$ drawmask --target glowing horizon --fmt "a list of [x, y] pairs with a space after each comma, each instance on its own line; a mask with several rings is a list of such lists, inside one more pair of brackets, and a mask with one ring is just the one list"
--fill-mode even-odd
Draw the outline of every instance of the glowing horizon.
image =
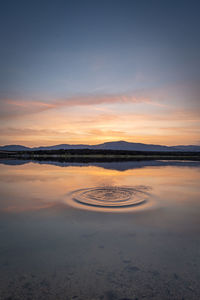
[[[78, 9], [72, 2], [62, 1], [47, 5], [35, 2], [28, 4], [24, 1], [12, 4], [12, 14], [6, 3], [0, 20], [4, 34], [0, 51], [1, 68], [0, 73], [1, 82], [0, 91], [0, 145], [19, 144], [26, 146], [46, 146], [65, 143], [72, 144], [96, 144], [108, 141], [124, 140], [130, 142], [166, 145], [200, 145], [200, 72], [199, 57], [200, 47], [198, 10], [186, 3], [179, 5], [167, 3], [163, 4], [150, 1], [143, 3], [127, 0], [125, 6], [118, 0], [113, 7], [113, 1], [94, 3], [89, 1], [79, 2]], [[36, 27], [32, 20], [38, 19]]]

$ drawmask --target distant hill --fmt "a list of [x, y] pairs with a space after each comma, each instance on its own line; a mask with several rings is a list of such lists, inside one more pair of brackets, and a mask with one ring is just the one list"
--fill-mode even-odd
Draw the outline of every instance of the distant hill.
[[195, 152], [196, 151], [200, 151], [200, 146], [194, 145], [182, 145], [178, 146], [175, 146], [176, 149], [182, 151], [191, 151]]
[[23, 151], [32, 150], [31, 148], [20, 145], [4, 145], [6, 146], [1, 146], [0, 149], [2, 151]]
[[72, 145], [68, 144], [60, 144], [58, 145], [49, 146], [45, 147], [41, 147], [29, 148], [31, 150], [56, 150], [65, 149], [63, 150], [72, 149], [93, 149], [95, 148], [91, 148], [94, 146], [79, 144]]
[[116, 142], [108, 142], [101, 144], [93, 146], [94, 147], [95, 147], [94, 149], [113, 150], [126, 150], [133, 151], [131, 150], [138, 151], [171, 151], [176, 149], [172, 149], [172, 147], [156, 145], [147, 144], [139, 143], [132, 143], [124, 141], [118, 141]]
[[89, 145], [81, 144], [77, 145], [77, 144], [73, 145], [69, 144], [63, 144], [44, 147], [37, 147], [31, 148], [19, 145], [9, 145], [0, 147], [0, 150], [7, 151], [21, 151], [42, 150], [58, 150], [62, 149], [66, 150], [71, 149], [86, 149], [107, 150], [111, 150], [144, 151], [195, 151], [200, 152], [200, 146], [192, 145], [169, 146], [157, 145], [150, 144], [136, 143], [132, 143], [124, 141], [116, 141], [114, 142], [106, 142], [101, 144], [95, 145]]

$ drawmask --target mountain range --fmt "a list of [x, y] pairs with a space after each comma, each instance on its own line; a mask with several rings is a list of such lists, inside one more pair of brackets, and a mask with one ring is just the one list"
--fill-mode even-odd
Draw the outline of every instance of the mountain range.
[[55, 150], [66, 149], [64, 150], [73, 149], [87, 149], [108, 150], [117, 150], [138, 151], [187, 151], [196, 152], [196, 151], [200, 152], [200, 146], [196, 145], [190, 145], [168, 146], [158, 145], [139, 143], [134, 143], [123, 141], [115, 141], [113, 142], [107, 142], [100, 144], [95, 145], [79, 144], [62, 144], [50, 146], [32, 147], [33, 148], [23, 146], [21, 145], [10, 145], [0, 146], [0, 150], [3, 151], [22, 151], [51, 150]]

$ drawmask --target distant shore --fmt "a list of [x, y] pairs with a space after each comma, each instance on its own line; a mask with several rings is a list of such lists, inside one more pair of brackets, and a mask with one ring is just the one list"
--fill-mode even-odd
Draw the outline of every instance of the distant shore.
[[123, 161], [130, 160], [157, 160], [161, 159], [166, 160], [193, 160], [200, 161], [200, 152], [194, 152], [172, 151], [138, 151], [116, 150], [103, 150], [81, 149], [71, 149], [69, 150], [51, 150], [17, 151], [0, 151], [0, 158], [22, 159], [41, 160], [51, 160], [66, 161], [71, 160], [94, 161], [112, 161], [119, 160]]

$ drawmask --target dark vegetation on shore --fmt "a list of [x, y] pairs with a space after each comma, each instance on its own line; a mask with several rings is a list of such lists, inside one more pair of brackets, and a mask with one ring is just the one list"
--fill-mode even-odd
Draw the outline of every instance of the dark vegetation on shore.
[[81, 149], [70, 149], [68, 150], [45, 150], [23, 151], [0, 151], [0, 158], [4, 159], [7, 158], [16, 159], [45, 160], [50, 160], [63, 162], [66, 161], [86, 162], [95, 161], [109, 162], [110, 161], [145, 160], [157, 160], [161, 159], [174, 160], [195, 160], [200, 161], [200, 152], [194, 152], [172, 151], [139, 151], [117, 150], [103, 150]]

